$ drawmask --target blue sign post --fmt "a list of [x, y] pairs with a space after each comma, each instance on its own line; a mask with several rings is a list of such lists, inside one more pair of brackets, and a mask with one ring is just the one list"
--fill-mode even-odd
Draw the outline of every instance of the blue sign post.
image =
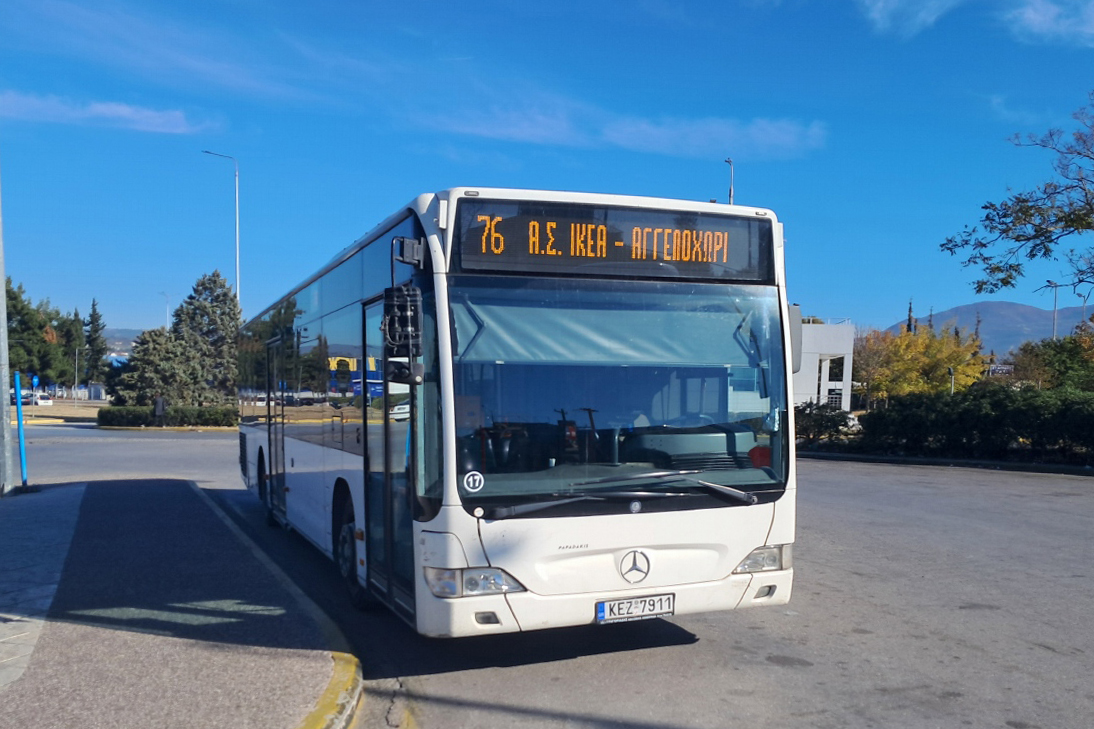
[[21, 377], [19, 371], [14, 371], [14, 396], [16, 404], [18, 435], [22, 483], [23, 488], [27, 486], [27, 475], [25, 441], [25, 434], [23, 416], [21, 388]]

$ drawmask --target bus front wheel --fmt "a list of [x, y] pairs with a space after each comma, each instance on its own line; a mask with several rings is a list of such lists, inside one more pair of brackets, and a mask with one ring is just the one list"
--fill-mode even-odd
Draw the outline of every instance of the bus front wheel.
[[365, 609], [373, 607], [376, 603], [369, 591], [359, 580], [357, 570], [356, 524], [352, 502], [348, 497], [344, 502], [343, 507], [341, 524], [339, 529], [335, 552], [335, 556], [340, 575], [351, 603], [357, 609]]

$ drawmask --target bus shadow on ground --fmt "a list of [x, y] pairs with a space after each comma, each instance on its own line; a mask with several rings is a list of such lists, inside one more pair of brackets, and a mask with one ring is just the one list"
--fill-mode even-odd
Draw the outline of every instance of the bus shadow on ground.
[[187, 481], [161, 479], [88, 482], [69, 550], [47, 619], [104, 628], [206, 642], [273, 648], [316, 650], [329, 649], [329, 643], [293, 597], [214, 513]]
[[464, 638], [438, 639], [421, 636], [392, 613], [381, 607], [359, 614], [347, 634], [354, 649], [361, 660], [364, 677], [369, 680], [556, 662], [595, 655], [634, 652], [650, 649], [696, 644], [699, 639], [695, 634], [667, 620], [655, 619], [606, 625], [593, 625]]
[[537, 664], [600, 654], [619, 653], [671, 646], [691, 645], [699, 641], [696, 635], [667, 620], [656, 619], [599, 626], [595, 625], [465, 638], [437, 639], [423, 637], [387, 608], [377, 607], [364, 611], [354, 609], [346, 596], [335, 565], [298, 533], [265, 527], [263, 506], [249, 494], [217, 492], [214, 496], [228, 514], [264, 551], [339, 627], [360, 662], [365, 680], [379, 680], [473, 669]]

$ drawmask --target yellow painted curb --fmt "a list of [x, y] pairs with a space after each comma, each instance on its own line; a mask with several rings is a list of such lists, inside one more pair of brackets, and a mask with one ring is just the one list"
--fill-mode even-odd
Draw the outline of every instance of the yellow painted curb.
[[359, 660], [349, 652], [349, 642], [334, 622], [232, 519], [195, 481], [188, 481], [188, 485], [230, 531], [245, 545], [252, 554], [298, 602], [316, 623], [331, 648], [331, 656], [334, 664], [331, 678], [327, 687], [316, 702], [316, 706], [305, 718], [299, 729], [344, 729], [352, 723], [359, 700], [363, 699], [364, 684]]
[[350, 654], [341, 652], [331, 652], [334, 665], [331, 679], [327, 688], [319, 698], [314, 708], [299, 726], [299, 729], [341, 729], [349, 724], [361, 694], [362, 678], [360, 663], [356, 657]]

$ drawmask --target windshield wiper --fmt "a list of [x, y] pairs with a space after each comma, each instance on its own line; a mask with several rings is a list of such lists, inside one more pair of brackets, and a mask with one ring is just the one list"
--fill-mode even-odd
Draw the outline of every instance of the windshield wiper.
[[502, 507], [496, 507], [490, 513], [491, 519], [503, 519], [534, 512], [567, 504], [585, 501], [611, 501], [650, 498], [665, 498], [686, 495], [681, 493], [660, 491], [610, 491], [602, 493], [587, 493], [559, 492], [550, 495], [556, 498]]
[[[662, 470], [636, 474], [613, 476], [569, 484], [573, 487], [622, 482], [637, 480], [653, 479], [659, 481], [684, 481], [702, 486], [707, 489], [733, 497], [745, 503], [752, 505], [758, 503], [758, 498], [755, 494], [726, 486], [694, 478], [693, 475], [703, 472], [699, 470]], [[670, 494], [675, 492], [660, 491], [655, 493]], [[622, 493], [620, 492], [607, 492], [611, 493]]]
[[[676, 497], [692, 495], [695, 491], [641, 490], [630, 490], [626, 491], [607, 491], [592, 493], [558, 492], [549, 495], [554, 498], [503, 507], [495, 507], [490, 513], [491, 519], [503, 519], [530, 513], [562, 505], [586, 501], [611, 501], [635, 499]], [[670, 471], [666, 470], [625, 476], [616, 476], [569, 484], [574, 487], [648, 479], [655, 479], [659, 481], [681, 481], [729, 496], [749, 505], [758, 504], [758, 498], [755, 494], [691, 477], [701, 471], [691, 470]]]
[[697, 469], [689, 470], [661, 470], [612, 476], [571, 483], [567, 486], [572, 488], [586, 486], [652, 479], [657, 480], [672, 480], [688, 475], [702, 473]]
[[735, 498], [745, 503], [752, 505], [758, 503], [758, 498], [755, 494], [726, 486], [709, 482], [694, 478], [682, 477], [687, 481], [697, 484], [706, 488]]

